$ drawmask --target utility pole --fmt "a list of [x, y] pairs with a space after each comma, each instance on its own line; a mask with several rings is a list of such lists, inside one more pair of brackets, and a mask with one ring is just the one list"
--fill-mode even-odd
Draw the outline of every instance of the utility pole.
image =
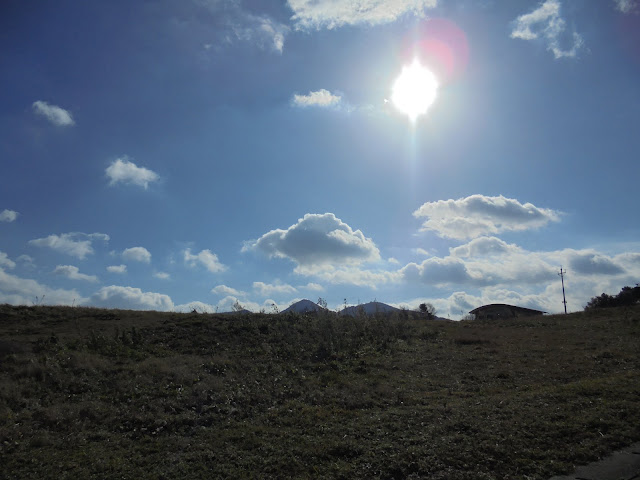
[[567, 313], [567, 304], [565, 295], [564, 280], [564, 274], [566, 274], [566, 270], [563, 271], [563, 270], [562, 266], [558, 275], [561, 276], [562, 286], [563, 297], [564, 311], [566, 315]]

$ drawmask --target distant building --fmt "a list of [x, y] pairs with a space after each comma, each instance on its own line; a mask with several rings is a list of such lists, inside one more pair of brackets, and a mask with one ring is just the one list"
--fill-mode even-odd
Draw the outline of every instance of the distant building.
[[470, 311], [469, 313], [474, 315], [476, 319], [493, 319], [510, 318], [542, 315], [547, 312], [505, 304], [491, 304], [482, 306]]

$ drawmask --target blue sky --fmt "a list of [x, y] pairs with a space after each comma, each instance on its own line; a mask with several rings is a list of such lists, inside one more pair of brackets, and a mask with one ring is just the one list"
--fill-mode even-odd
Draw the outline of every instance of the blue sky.
[[[459, 318], [483, 303], [510, 303], [554, 313], [563, 310], [559, 268], [565, 268], [568, 310], [580, 310], [591, 297], [640, 282], [640, 220], [636, 214], [640, 142], [640, 4], [634, 0], [584, 1], [346, 0], [266, 2], [230, 0], [63, 2], [28, 3], [8, 0], [0, 9], [0, 302], [31, 305], [35, 303], [184, 311], [229, 311], [236, 301], [252, 311], [282, 309], [297, 300], [325, 298], [331, 308], [375, 300], [411, 308], [430, 301], [442, 317]], [[395, 79], [414, 59], [433, 72], [438, 82], [435, 102], [413, 122], [391, 102]]]

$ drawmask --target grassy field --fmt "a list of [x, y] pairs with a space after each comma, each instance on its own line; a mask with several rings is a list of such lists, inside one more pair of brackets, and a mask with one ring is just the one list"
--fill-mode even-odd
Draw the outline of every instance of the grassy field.
[[322, 479], [547, 479], [640, 439], [640, 308], [608, 309], [593, 312], [488, 322], [444, 322], [399, 316], [347, 318], [331, 316], [186, 314], [52, 307], [0, 307], [0, 479], [82, 478], [117, 479], [315, 478]]

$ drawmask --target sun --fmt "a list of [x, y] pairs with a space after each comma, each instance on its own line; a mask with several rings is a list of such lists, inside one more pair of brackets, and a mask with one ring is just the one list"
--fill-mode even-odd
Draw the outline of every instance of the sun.
[[408, 116], [413, 123], [418, 116], [425, 113], [435, 100], [438, 88], [438, 82], [434, 74], [428, 69], [420, 64], [418, 60], [414, 60], [411, 65], [403, 67], [402, 72], [395, 81], [392, 88], [391, 100], [397, 109]]

